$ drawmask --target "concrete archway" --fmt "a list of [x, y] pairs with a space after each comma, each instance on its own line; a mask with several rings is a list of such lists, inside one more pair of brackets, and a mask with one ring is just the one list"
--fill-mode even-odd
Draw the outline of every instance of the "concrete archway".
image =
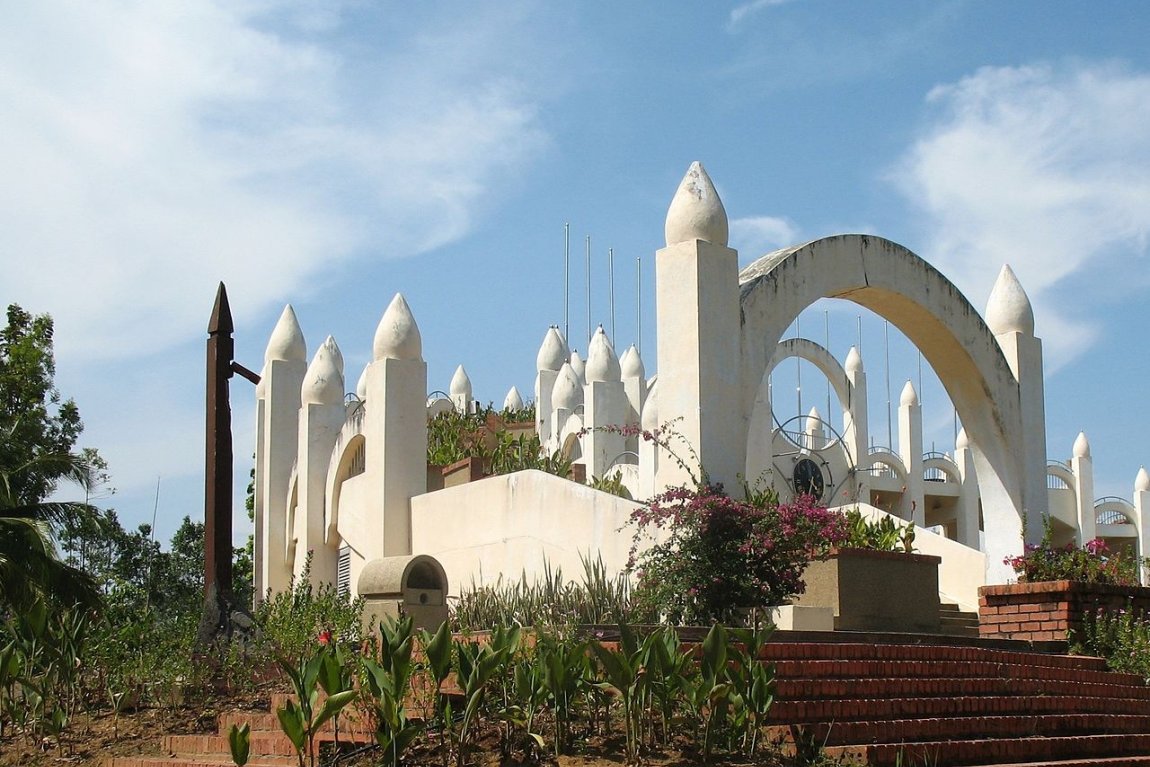
[[740, 272], [742, 427], [748, 429], [756, 408], [764, 406], [760, 382], [783, 333], [803, 309], [821, 298], [842, 298], [866, 307], [899, 328], [931, 364], [958, 411], [971, 444], [984, 511], [988, 573], [994, 579], [1004, 557], [1020, 551], [1023, 514], [1045, 514], [1046, 500], [1027, 488], [1020, 388], [996, 339], [980, 315], [955, 286], [928, 263], [903, 246], [881, 238], [864, 235], [839, 235], [771, 253]]

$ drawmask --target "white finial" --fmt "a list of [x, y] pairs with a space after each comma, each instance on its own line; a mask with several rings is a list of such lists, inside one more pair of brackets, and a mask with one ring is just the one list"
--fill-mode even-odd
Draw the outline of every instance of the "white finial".
[[1004, 264], [989, 297], [986, 312], [986, 324], [996, 336], [1009, 332], [1019, 332], [1029, 335], [1034, 335], [1035, 322], [1032, 306], [1021, 284], [1010, 267]]
[[503, 405], [503, 410], [508, 411], [517, 411], [523, 409], [524, 403], [517, 387], [512, 386], [506, 396]]
[[668, 209], [665, 226], [665, 237], [667, 246], [696, 239], [707, 241], [715, 245], [727, 246], [729, 233], [727, 214], [712, 182], [702, 165], [697, 161], [692, 163], [677, 190]]
[[581, 381], [570, 363], [565, 363], [560, 370], [552, 391], [552, 403], [553, 409], [564, 409], [574, 411], [583, 401], [583, 390]]
[[640, 420], [642, 430], [650, 432], [659, 428], [657, 384], [649, 390], [648, 395], [642, 409]]
[[1073, 445], [1073, 457], [1078, 458], [1089, 458], [1091, 454], [1090, 445], [1088, 440], [1084, 432], [1080, 432]]
[[344, 379], [339, 365], [342, 355], [333, 337], [328, 336], [316, 353], [306, 373], [301, 391], [301, 399], [304, 404], [328, 405], [342, 403], [344, 398]]
[[586, 366], [584, 361], [579, 355], [577, 350], [572, 350], [570, 355], [569, 362], [581, 385], [586, 382], [585, 370]]
[[384, 359], [421, 360], [422, 346], [420, 331], [412, 313], [403, 295], [397, 293], [382, 316], [373, 340], [373, 356], [376, 361]]
[[453, 397], [465, 397], [470, 401], [472, 389], [472, 383], [463, 365], [461, 363], [457, 368], [453, 376], [449, 386], [449, 394]]
[[269, 339], [265, 354], [265, 363], [275, 360], [290, 361], [306, 361], [306, 342], [292, 305], [288, 304], [284, 309]]
[[261, 399], [265, 397], [267, 388], [266, 383], [267, 367], [266, 369], [266, 364], [261, 370], [259, 375], [260, 379], [255, 388], [255, 392], [257, 399]]
[[1150, 491], [1150, 476], [1144, 467], [1140, 467], [1135, 479], [1135, 491]]
[[356, 394], [360, 401], [366, 401], [367, 397], [367, 375], [368, 365], [365, 366], [358, 379], [356, 386]]
[[806, 424], [806, 428], [807, 432], [821, 431], [823, 422], [820, 414], [816, 407], [812, 407], [807, 415]]
[[956, 450], [961, 450], [969, 448], [969, 439], [964, 427], [961, 428], [957, 436], [955, 446]]
[[640, 355], [635, 345], [631, 345], [620, 359], [621, 373], [621, 377], [625, 379], [645, 379], [645, 369]]
[[566, 346], [557, 328], [553, 326], [548, 329], [537, 355], [537, 371], [558, 371], [567, 360]]
[[919, 399], [916, 391], [911, 381], [908, 380], [903, 389], [900, 398], [900, 405], [907, 406], [914, 406], [919, 404]]
[[599, 326], [590, 343], [588, 358], [584, 373], [586, 381], [616, 382], [621, 380], [621, 366], [613, 348], [602, 326]]
[[848, 352], [844, 364], [844, 368], [847, 373], [859, 373], [863, 372], [863, 364], [861, 355], [856, 347], [852, 346]]

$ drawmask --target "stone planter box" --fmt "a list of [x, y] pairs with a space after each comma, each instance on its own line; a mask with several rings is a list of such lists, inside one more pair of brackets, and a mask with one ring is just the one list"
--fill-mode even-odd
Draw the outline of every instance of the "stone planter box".
[[938, 570], [941, 558], [936, 556], [846, 548], [839, 550], [826, 561], [810, 563], [804, 574], [806, 592], [792, 601], [796, 605], [806, 607], [825, 607], [833, 610], [835, 630], [889, 632], [938, 633], [940, 629]]
[[987, 586], [979, 589], [980, 600], [979, 619], [981, 637], [1038, 641], [1067, 641], [1069, 633], [1081, 631], [1084, 617], [1102, 609], [1116, 610], [1124, 608], [1150, 612], [1150, 588], [1103, 585], [1062, 580], [1054, 581]]
[[477, 458], [467, 458], [446, 466], [442, 470], [442, 488], [453, 487], [481, 479], [490, 475], [490, 469], [487, 461]]

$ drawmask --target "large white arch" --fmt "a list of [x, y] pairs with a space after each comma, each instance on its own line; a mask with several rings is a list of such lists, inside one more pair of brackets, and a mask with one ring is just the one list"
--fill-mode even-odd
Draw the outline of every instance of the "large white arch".
[[771, 253], [740, 272], [742, 425], [745, 431], [761, 392], [759, 384], [782, 335], [803, 309], [821, 298], [842, 298], [862, 305], [896, 325], [932, 365], [960, 415], [971, 444], [984, 511], [987, 562], [994, 576], [1004, 557], [1021, 551], [1022, 515], [1046, 513], [1046, 495], [1033, 492], [1026, 480], [1028, 470], [1045, 477], [1045, 466], [1027, 467], [1019, 385], [992, 331], [959, 290], [938, 271], [905, 247], [884, 239], [866, 235], [839, 235]]

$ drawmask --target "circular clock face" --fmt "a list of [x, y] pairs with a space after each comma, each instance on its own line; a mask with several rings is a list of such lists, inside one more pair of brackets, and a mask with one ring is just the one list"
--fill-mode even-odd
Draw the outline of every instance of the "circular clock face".
[[796, 494], [810, 495], [821, 499], [825, 489], [825, 482], [821, 468], [816, 462], [808, 458], [803, 458], [796, 462], [793, 473], [793, 483]]

